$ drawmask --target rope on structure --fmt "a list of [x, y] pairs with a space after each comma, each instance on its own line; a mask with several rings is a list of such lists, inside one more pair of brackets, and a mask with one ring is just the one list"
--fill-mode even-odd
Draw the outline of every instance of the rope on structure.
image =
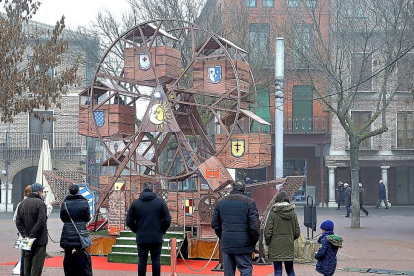
[[181, 251], [179, 251], [180, 255], [184, 262], [187, 267], [191, 270], [195, 272], [199, 272], [203, 270], [208, 266], [212, 259], [219, 243], [219, 239], [217, 239], [217, 241], [211, 256], [205, 266], [200, 269], [195, 269], [191, 268], [184, 258]]

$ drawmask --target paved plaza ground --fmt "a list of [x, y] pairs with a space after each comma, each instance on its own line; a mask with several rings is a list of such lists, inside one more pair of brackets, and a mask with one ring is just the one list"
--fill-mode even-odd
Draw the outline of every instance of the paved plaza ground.
[[[335, 222], [335, 233], [343, 237], [345, 246], [338, 252], [338, 270], [334, 275], [385, 275], [381, 274], [352, 272], [345, 271], [345, 268], [366, 268], [405, 271], [410, 271], [414, 274], [414, 206], [393, 206], [389, 210], [366, 207], [370, 213], [367, 218], [362, 212], [360, 229], [350, 229], [350, 219], [345, 217], [345, 209], [337, 210], [333, 208], [318, 208], [318, 226], [323, 220], [330, 219]], [[0, 213], [0, 263], [16, 262], [19, 258], [20, 252], [12, 247], [16, 236], [16, 229], [12, 221], [12, 213]], [[55, 241], [59, 240], [62, 226], [58, 213], [54, 212], [48, 222], [49, 233]], [[303, 276], [321, 275], [314, 271], [315, 264], [295, 264], [296, 275]], [[94, 276], [117, 275], [137, 275], [137, 272], [121, 272], [98, 270], [94, 270]], [[52, 255], [62, 255], [59, 245], [49, 241], [48, 252]], [[45, 268], [43, 275], [64, 275], [62, 268]], [[306, 237], [306, 229], [303, 225], [303, 207], [297, 206], [297, 213], [302, 232]], [[0, 265], [0, 275], [11, 275], [12, 266]], [[209, 271], [204, 271], [205, 275], [209, 275]]]

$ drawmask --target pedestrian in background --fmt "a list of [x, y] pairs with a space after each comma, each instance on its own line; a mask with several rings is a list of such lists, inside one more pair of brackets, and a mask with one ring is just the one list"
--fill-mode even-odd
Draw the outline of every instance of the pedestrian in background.
[[379, 191], [377, 203], [375, 208], [378, 209], [382, 201], [383, 201], [385, 205], [385, 209], [389, 209], [389, 206], [386, 197], [386, 190], [385, 185], [384, 185], [382, 180], [380, 180], [379, 183]]
[[17, 211], [16, 220], [16, 225], [22, 237], [25, 238], [35, 239], [30, 250], [25, 251], [24, 269], [24, 276], [41, 276], [46, 255], [46, 246], [48, 241], [47, 232], [47, 225], [46, 206], [42, 200], [43, 186], [38, 183], [31, 184], [30, 193], [26, 199], [21, 202]]
[[145, 276], [147, 267], [148, 254], [150, 251], [152, 266], [152, 276], [160, 276], [161, 272], [161, 267], [160, 260], [163, 240], [163, 236], [171, 225], [171, 217], [167, 206], [163, 199], [159, 198], [153, 191], [153, 184], [150, 182], [146, 182], [140, 195], [139, 199], [134, 200], [127, 213], [126, 224], [136, 235], [136, 240], [139, 260], [138, 265], [138, 276]]
[[317, 260], [316, 271], [326, 276], [333, 276], [336, 269], [337, 263], [337, 253], [338, 249], [342, 247], [342, 242], [343, 242], [342, 238], [334, 234], [334, 224], [331, 220], [327, 220], [322, 223], [320, 227], [322, 231], [322, 233], [317, 242], [322, 245], [321, 246], [318, 251], [315, 255], [315, 259]]
[[233, 189], [229, 195], [219, 200], [215, 207], [212, 219], [211, 226], [215, 231], [216, 235], [220, 238], [221, 244], [221, 249], [223, 253], [224, 271], [224, 276], [234, 276], [236, 271], [236, 265], [242, 276], [251, 276], [253, 271], [252, 262], [252, 253], [254, 252], [256, 243], [259, 239], [260, 231], [260, 224], [258, 212], [255, 201], [245, 195], [245, 190], [246, 184], [242, 181], [237, 181], [232, 184]]
[[365, 193], [362, 183], [359, 183], [359, 196], [360, 206], [360, 210], [364, 212], [366, 215], [367, 217], [369, 213], [368, 211], [367, 211], [363, 205], [364, 205], [364, 195]]
[[274, 276], [282, 276], [282, 262], [284, 262], [286, 272], [288, 276], [295, 276], [293, 265], [294, 255], [294, 240], [298, 239], [300, 235], [300, 229], [295, 211], [295, 205], [291, 204], [286, 193], [282, 191], [276, 195], [275, 203], [270, 211], [264, 231], [265, 242], [268, 247], [269, 260], [273, 261], [274, 267]]
[[338, 184], [338, 189], [337, 187], [338, 195], [337, 202], [338, 206], [336, 210], [340, 210], [340, 206], [341, 202], [344, 203], [345, 201], [345, 189], [344, 185], [342, 181], [339, 181]]
[[[12, 273], [14, 274], [18, 274], [22, 276], [24, 275], [24, 266], [25, 250], [21, 250], [21, 258], [19, 262], [16, 265], [15, 269], [13, 269]], [[22, 201], [22, 202], [27, 198], [30, 193], [30, 191], [31, 185], [27, 185], [25, 189], [24, 190], [24, 197]], [[16, 219], [19, 207], [21, 203], [21, 202], [17, 205], [13, 218], [13, 222], [16, 223]], [[17, 234], [20, 236], [20, 233]], [[18, 270], [20, 271], [17, 271]]]
[[60, 245], [65, 250], [63, 265], [65, 276], [88, 276], [92, 275], [92, 269], [91, 258], [89, 254], [82, 246], [78, 232], [79, 231], [86, 230], [86, 224], [91, 220], [89, 204], [86, 198], [79, 194], [79, 185], [72, 185], [69, 189], [69, 194], [62, 203], [60, 213], [60, 218], [64, 224], [61, 236]]
[[352, 188], [348, 185], [350, 184], [346, 183], [344, 184], [345, 190], [345, 205], [347, 212], [346, 216], [344, 217], [350, 217], [351, 212], [352, 214], [351, 207], [351, 202]]

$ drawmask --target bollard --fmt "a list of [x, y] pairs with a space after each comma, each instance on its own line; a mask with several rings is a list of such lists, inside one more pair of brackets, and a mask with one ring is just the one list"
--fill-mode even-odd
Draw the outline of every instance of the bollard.
[[[312, 240], [313, 238], [313, 232], [316, 231], [317, 216], [316, 215], [316, 205], [314, 205], [313, 199], [311, 196], [307, 196], [306, 204], [304, 207], [304, 224], [307, 228], [307, 238], [309, 241], [309, 228], [313, 229], [312, 230]], [[311, 204], [309, 204], [309, 197], [311, 200]]]
[[171, 273], [167, 274], [170, 276], [178, 276], [177, 271], [176, 273], [177, 257], [176, 242], [176, 238], [172, 238], [171, 241], [171, 251], [170, 249], [171, 255]]
[[264, 247], [263, 242], [264, 230], [262, 229], [260, 229], [259, 246], [259, 257], [255, 264], [258, 265], [267, 265], [269, 264], [266, 260], [264, 252]]
[[223, 254], [221, 248], [221, 242], [220, 240], [219, 249], [219, 263], [210, 271], [224, 271]]

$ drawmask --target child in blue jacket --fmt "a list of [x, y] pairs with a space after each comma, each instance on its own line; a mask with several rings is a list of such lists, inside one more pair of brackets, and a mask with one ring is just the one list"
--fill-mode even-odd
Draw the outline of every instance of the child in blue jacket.
[[336, 257], [338, 249], [342, 247], [342, 242], [343, 242], [342, 238], [334, 234], [333, 229], [334, 231], [334, 224], [331, 220], [327, 220], [322, 223], [320, 227], [322, 230], [322, 234], [317, 241], [322, 245], [318, 251], [315, 255], [315, 259], [317, 259], [316, 271], [326, 276], [332, 276], [335, 271], [337, 263], [337, 259]]

